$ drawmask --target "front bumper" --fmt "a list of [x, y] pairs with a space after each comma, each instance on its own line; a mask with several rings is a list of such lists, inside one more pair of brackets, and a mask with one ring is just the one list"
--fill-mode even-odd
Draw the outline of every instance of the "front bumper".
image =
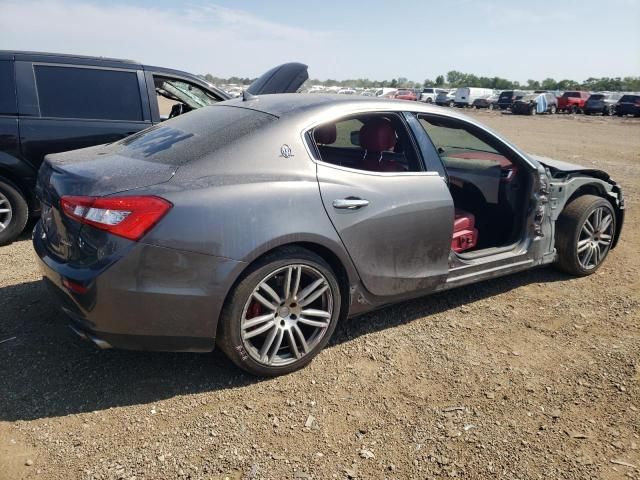
[[[196, 253], [182, 251], [140, 243], [134, 244], [127, 254], [104, 269], [92, 271], [91, 266], [80, 266], [60, 261], [48, 252], [39, 221], [34, 231], [33, 243], [45, 282], [60, 307], [67, 315], [74, 329], [94, 340], [103, 341], [116, 348], [139, 350], [180, 351], [209, 351], [214, 348], [217, 323], [228, 289], [244, 266], [243, 262]], [[80, 278], [87, 289], [85, 293], [75, 293], [63, 285], [64, 279], [74, 281]]]

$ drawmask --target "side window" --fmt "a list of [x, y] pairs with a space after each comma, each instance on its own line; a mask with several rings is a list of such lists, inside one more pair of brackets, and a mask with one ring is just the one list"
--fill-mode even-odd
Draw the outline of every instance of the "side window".
[[418, 157], [407, 129], [401, 118], [396, 114], [392, 113], [358, 114], [316, 127], [313, 131], [311, 136], [316, 144], [321, 160], [327, 163], [366, 171], [387, 172], [413, 172], [422, 171]]
[[96, 119], [132, 121], [143, 121], [140, 91], [136, 72], [88, 68], [36, 65], [34, 67], [41, 116], [46, 117]]
[[15, 81], [13, 67], [13, 62], [2, 60], [0, 63], [0, 115], [15, 115], [17, 112], [16, 96]]
[[220, 100], [204, 89], [194, 84], [178, 79], [154, 75], [154, 85], [161, 119], [166, 119], [170, 117], [176, 116], [182, 113], [216, 103]]

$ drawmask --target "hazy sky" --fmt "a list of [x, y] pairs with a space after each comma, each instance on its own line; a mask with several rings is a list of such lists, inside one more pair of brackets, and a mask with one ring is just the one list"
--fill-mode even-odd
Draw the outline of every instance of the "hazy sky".
[[640, 0], [576, 1], [539, 1], [499, 0], [492, 2], [465, 0], [438, 1], [408, 0], [394, 2], [317, 0], [313, 2], [287, 1], [217, 1], [115, 0], [104, 1], [56, 0], [0, 0], [0, 49], [35, 50], [129, 58], [146, 63], [220, 76], [256, 76], [276, 64], [288, 61], [301, 61], [309, 65], [311, 77], [340, 79], [366, 77], [373, 79], [400, 77], [421, 81], [454, 70], [522, 81], [547, 78], [585, 80], [588, 76], [640, 76]]

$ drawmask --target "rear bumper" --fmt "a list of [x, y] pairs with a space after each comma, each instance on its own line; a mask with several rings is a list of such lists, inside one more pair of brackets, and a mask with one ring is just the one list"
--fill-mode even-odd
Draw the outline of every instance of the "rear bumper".
[[[102, 270], [92, 271], [91, 266], [79, 266], [59, 261], [48, 253], [39, 222], [34, 231], [33, 242], [45, 283], [59, 306], [66, 313], [72, 327], [93, 341], [102, 341], [115, 348], [138, 350], [181, 351], [209, 351], [214, 348], [217, 323], [227, 291], [245, 264], [233, 260], [139, 243], [134, 245], [126, 255]], [[74, 281], [80, 278], [87, 289], [85, 293], [74, 293], [62, 284], [65, 279]]]

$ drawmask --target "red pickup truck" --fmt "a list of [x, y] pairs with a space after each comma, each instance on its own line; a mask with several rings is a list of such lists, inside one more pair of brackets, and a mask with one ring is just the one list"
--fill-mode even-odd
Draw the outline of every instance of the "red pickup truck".
[[591, 93], [584, 91], [567, 91], [560, 97], [558, 97], [558, 104], [557, 109], [564, 112], [573, 113], [573, 114], [583, 112], [585, 104]]

